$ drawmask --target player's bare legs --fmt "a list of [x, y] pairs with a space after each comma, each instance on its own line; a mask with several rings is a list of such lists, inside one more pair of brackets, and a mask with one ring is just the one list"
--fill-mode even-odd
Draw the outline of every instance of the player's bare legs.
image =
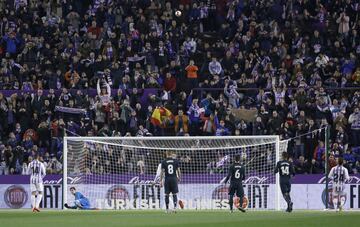
[[40, 212], [39, 208], [38, 210], [39, 206], [42, 196], [43, 195], [39, 192], [37, 196], [36, 193], [37, 195], [36, 191], [33, 191], [31, 195], [31, 199], [32, 209], [33, 212]]
[[338, 197], [339, 203], [339, 211], [342, 211], [343, 209], [343, 205], [345, 202], [344, 197], [340, 196], [343, 194], [339, 195], [339, 199]]
[[39, 208], [40, 206], [41, 201], [43, 196], [41, 191], [39, 191], [37, 196], [36, 199], [36, 207], [35, 208], [37, 212], [40, 212]]
[[342, 209], [341, 205], [340, 196], [341, 195], [337, 194], [333, 196], [333, 201], [334, 209], [337, 211], [341, 211]]
[[35, 191], [31, 193], [31, 199], [32, 211], [35, 212], [37, 211], [35, 211], [36, 203], [36, 192]]
[[341, 212], [343, 208], [342, 205], [341, 197], [342, 196], [338, 195], [338, 208], [340, 212]]

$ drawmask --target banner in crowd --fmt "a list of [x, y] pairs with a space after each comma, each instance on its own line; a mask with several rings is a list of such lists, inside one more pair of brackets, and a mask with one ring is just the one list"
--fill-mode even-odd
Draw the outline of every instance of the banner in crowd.
[[59, 106], [55, 106], [55, 111], [60, 112], [72, 114], [86, 114], [86, 109], [78, 108], [74, 108]]
[[[124, 174], [122, 175], [115, 175], [99, 176], [93, 175], [69, 177], [68, 182], [68, 187], [74, 186], [87, 197], [91, 200], [92, 206], [103, 209], [158, 209], [164, 207], [163, 189], [158, 186], [151, 183], [153, 175], [144, 175], [138, 176], [130, 174]], [[206, 175], [206, 177], [202, 174], [188, 174], [183, 176], [183, 180], [179, 186], [179, 192], [178, 197], [185, 203], [185, 209], [228, 209], [228, 186], [218, 183], [223, 179], [223, 175]], [[293, 180], [292, 192], [291, 193], [294, 203], [294, 209], [324, 209], [325, 205], [325, 177], [322, 175], [298, 175]], [[30, 208], [30, 194], [29, 176], [0, 176], [0, 198], [0, 208]], [[275, 187], [273, 183], [273, 175], [259, 177], [254, 175], [245, 179], [244, 189], [245, 195], [245, 204], [248, 208], [265, 209], [274, 209]], [[62, 209], [62, 175], [49, 175], [45, 177], [44, 186], [44, 197], [41, 205], [43, 208]], [[350, 180], [346, 184], [345, 194], [341, 198], [346, 209], [360, 209], [360, 175], [352, 175]], [[69, 204], [73, 202], [74, 197], [68, 192], [67, 196]], [[328, 192], [330, 199], [332, 189], [331, 183]], [[333, 207], [331, 198], [328, 207]], [[283, 209], [285, 205], [281, 197]]]
[[[141, 91], [142, 95], [140, 97], [140, 102], [143, 106], [144, 105], [148, 102], [148, 99], [150, 95], [157, 95], [158, 93], [158, 89], [149, 88], [147, 89], [142, 89]], [[21, 95], [23, 95], [27, 93], [30, 94], [36, 94], [37, 90], [24, 91], [22, 90], [0, 90], [0, 91], [5, 97], [9, 97], [14, 94]], [[86, 94], [91, 97], [95, 97], [97, 94], [97, 90], [95, 89], [89, 88], [91, 89], [83, 89], [81, 93]], [[111, 94], [114, 98], [117, 94], [118, 89], [111, 89]], [[56, 91], [55, 89], [55, 94], [59, 96], [61, 94], [62, 90], [63, 89], [57, 89]], [[127, 90], [123, 90], [123, 94], [130, 93], [132, 92], [132, 89], [125, 89]], [[79, 90], [78, 89], [74, 90], [75, 89], [69, 89], [69, 92], [73, 93], [75, 96], [75, 92]], [[43, 90], [43, 93], [46, 97], [49, 93], [49, 90]]]

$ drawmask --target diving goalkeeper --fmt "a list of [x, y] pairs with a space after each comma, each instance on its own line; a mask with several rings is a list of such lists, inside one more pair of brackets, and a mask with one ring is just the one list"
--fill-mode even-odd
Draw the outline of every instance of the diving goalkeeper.
[[97, 208], [91, 208], [89, 200], [81, 193], [76, 191], [76, 188], [71, 186], [70, 191], [75, 198], [74, 205], [75, 206], [70, 206], [66, 203], [63, 205], [67, 208], [70, 209], [74, 209], [91, 210], [97, 210]]

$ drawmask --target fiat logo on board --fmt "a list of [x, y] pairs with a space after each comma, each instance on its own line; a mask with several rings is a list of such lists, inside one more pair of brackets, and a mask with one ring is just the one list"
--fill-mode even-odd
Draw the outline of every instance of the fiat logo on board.
[[13, 185], [9, 187], [8, 187], [4, 194], [4, 200], [7, 205], [11, 208], [16, 209], [22, 208], [26, 203], [28, 199], [28, 195], [26, 191], [22, 186], [18, 185]]

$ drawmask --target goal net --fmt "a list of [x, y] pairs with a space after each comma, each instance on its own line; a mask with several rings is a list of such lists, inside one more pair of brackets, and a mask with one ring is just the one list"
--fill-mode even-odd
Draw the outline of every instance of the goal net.
[[183, 201], [185, 209], [228, 209], [228, 186], [221, 183], [227, 174], [228, 168], [237, 154], [241, 156], [242, 163], [246, 170], [246, 178], [244, 182], [245, 199], [242, 205], [249, 209], [280, 209], [280, 196], [277, 176], [273, 172], [276, 162], [279, 158], [279, 154], [287, 148], [287, 142], [280, 142], [278, 136], [246, 136], [242, 137], [121, 137], [117, 138], [105, 137], [64, 137], [64, 168], [63, 193], [64, 203], [72, 204], [75, 198], [70, 192], [70, 187], [74, 187], [90, 200], [91, 206], [102, 209], [164, 209], [164, 189], [154, 180], [158, 166], [165, 156], [166, 151], [174, 151], [179, 162], [182, 175], [179, 189], [178, 198]]

